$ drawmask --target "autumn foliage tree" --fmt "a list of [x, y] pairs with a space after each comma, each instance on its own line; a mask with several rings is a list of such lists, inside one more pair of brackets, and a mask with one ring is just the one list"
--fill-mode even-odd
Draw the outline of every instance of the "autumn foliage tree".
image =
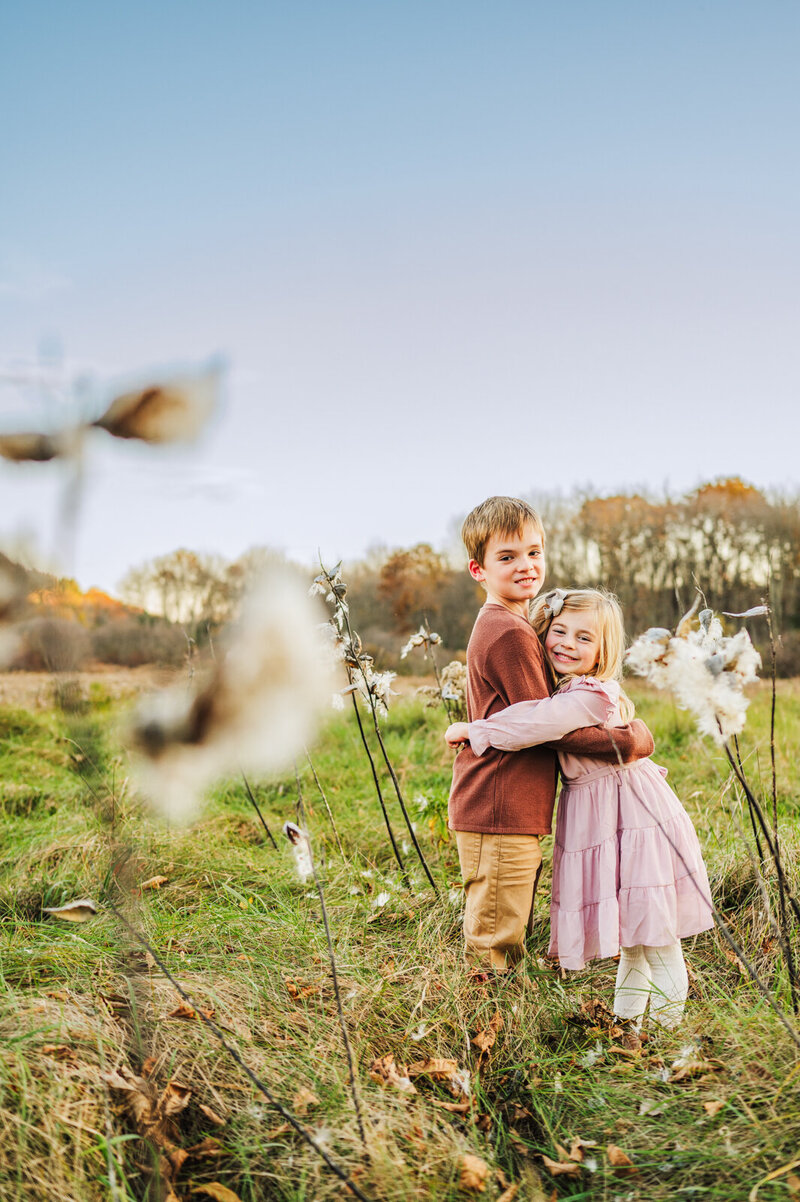
[[449, 568], [443, 556], [433, 550], [429, 544], [421, 543], [409, 549], [392, 552], [381, 567], [379, 575], [378, 595], [390, 608], [395, 630], [400, 635], [405, 634], [420, 624], [426, 617], [433, 623], [440, 613], [443, 589], [449, 573]]

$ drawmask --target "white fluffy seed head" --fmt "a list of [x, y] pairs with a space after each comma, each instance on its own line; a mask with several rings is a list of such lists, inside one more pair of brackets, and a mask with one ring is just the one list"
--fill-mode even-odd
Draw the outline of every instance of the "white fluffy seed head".
[[761, 658], [753, 646], [747, 631], [743, 629], [731, 637], [725, 637], [720, 620], [707, 609], [699, 614], [698, 629], [689, 629], [686, 618], [682, 619], [680, 636], [670, 636], [668, 630], [650, 630], [634, 642], [626, 655], [626, 664], [631, 671], [646, 678], [656, 687], [671, 690], [679, 706], [691, 711], [695, 716], [699, 731], [721, 744], [744, 729], [748, 701], [743, 692], [743, 686], [756, 680]]
[[214, 779], [243, 770], [263, 774], [286, 768], [313, 736], [319, 714], [328, 706], [332, 688], [328, 659], [320, 648], [320, 609], [287, 569], [271, 568], [245, 599], [240, 618], [221, 642], [224, 649], [206, 680], [196, 689], [175, 685], [143, 703], [135, 720], [131, 740], [138, 755], [138, 775], [144, 790], [158, 809], [174, 820], [187, 819], [195, 810], [201, 793]]

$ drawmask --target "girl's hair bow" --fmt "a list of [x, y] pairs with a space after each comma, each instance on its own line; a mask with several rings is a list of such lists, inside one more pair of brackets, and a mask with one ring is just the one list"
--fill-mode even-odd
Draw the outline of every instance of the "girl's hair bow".
[[560, 614], [563, 608], [564, 603], [568, 595], [568, 591], [561, 589], [553, 589], [545, 595], [545, 610], [552, 619]]

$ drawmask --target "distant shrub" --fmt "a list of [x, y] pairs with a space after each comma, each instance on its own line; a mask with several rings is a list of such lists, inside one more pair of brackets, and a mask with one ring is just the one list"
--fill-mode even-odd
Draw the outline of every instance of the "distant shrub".
[[181, 628], [162, 620], [131, 618], [111, 621], [91, 631], [91, 645], [94, 658], [104, 663], [130, 667], [152, 664], [168, 666], [181, 666], [187, 650], [186, 636]]
[[91, 643], [88, 633], [76, 622], [64, 618], [34, 618], [19, 625], [16, 631], [20, 640], [20, 647], [11, 665], [12, 668], [36, 671], [61, 672], [79, 670], [91, 657]]

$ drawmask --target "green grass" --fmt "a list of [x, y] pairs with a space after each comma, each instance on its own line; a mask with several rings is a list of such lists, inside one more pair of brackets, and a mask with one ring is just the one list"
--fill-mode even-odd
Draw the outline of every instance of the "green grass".
[[[303, 1088], [318, 1099], [303, 1119], [371, 1198], [445, 1200], [468, 1197], [459, 1187], [460, 1157], [469, 1151], [490, 1167], [483, 1198], [498, 1198], [507, 1182], [519, 1184], [518, 1199], [742, 1199], [770, 1173], [799, 1158], [800, 1068], [795, 1047], [714, 933], [687, 943], [693, 986], [685, 1027], [675, 1034], [654, 1033], [642, 1056], [626, 1058], [608, 1033], [580, 1021], [580, 1004], [593, 996], [612, 1002], [614, 964], [605, 961], [564, 979], [545, 964], [549, 880], [541, 887], [534, 935], [524, 969], [497, 983], [475, 983], [462, 961], [456, 848], [436, 838], [449, 784], [451, 758], [442, 741], [443, 716], [412, 701], [398, 702], [386, 725], [386, 743], [415, 816], [418, 795], [429, 801], [417, 831], [441, 891], [434, 900], [410, 849], [404, 852], [414, 882], [410, 891], [401, 886], [352, 716], [332, 718], [312, 752], [345, 848], [343, 862], [307, 765], [299, 765], [307, 813], [323, 875], [341, 990], [368, 1131], [369, 1158], [363, 1156], [351, 1102], [317, 894], [297, 880], [287, 846], [270, 847], [238, 780], [221, 783], [192, 827], [170, 828], [148, 816], [132, 793], [116, 730], [119, 715], [100, 694], [77, 716], [0, 709], [0, 1154], [0, 1198], [107, 1199], [110, 1163], [121, 1199], [162, 1199], [157, 1155], [102, 1074], [147, 1065], [157, 1094], [173, 1079], [193, 1091], [168, 1132], [170, 1145], [194, 1150], [174, 1178], [176, 1197], [218, 1181], [244, 1201], [341, 1198], [342, 1186], [277, 1115], [199, 1021], [169, 1017], [181, 1000], [159, 970], [103, 905], [120, 905], [200, 1006], [208, 1007], [247, 1063], [289, 1108]], [[717, 900], [760, 971], [785, 1003], [786, 983], [735, 820], [724, 756], [694, 734], [690, 720], [663, 697], [636, 687], [637, 708], [656, 734], [656, 755], [698, 826]], [[454, 1101], [444, 1084], [421, 1079], [412, 1098], [370, 1080], [369, 1065], [387, 1053], [403, 1065], [429, 1057], [449, 1058], [471, 1071], [475, 1106], [465, 1115], [441, 1107]], [[780, 690], [777, 757], [781, 819], [788, 861], [797, 862], [800, 774], [796, 765], [800, 686], [784, 681]], [[752, 778], [769, 784], [769, 696], [762, 688], [752, 704], [743, 752]], [[273, 833], [296, 814], [297, 789], [292, 777], [257, 784], [257, 795]], [[78, 926], [47, 919], [41, 909], [84, 895], [98, 902], [98, 917]], [[589, 1142], [579, 1174], [552, 1176], [542, 1161], [578, 1138]], [[665, 1081], [670, 1066], [690, 1044], [714, 1067], [681, 1083]], [[472, 1038], [499, 1010], [505, 1024], [481, 1069]], [[759, 1187], [761, 1202], [791, 1197], [789, 1172]], [[608, 1146], [619, 1145], [634, 1162], [635, 1174], [613, 1169]], [[409, 842], [388, 780], [384, 791], [398, 838]], [[156, 874], [169, 878], [160, 889], [140, 890]], [[201, 1104], [225, 1120], [217, 1127]], [[724, 1103], [713, 1115], [703, 1104]]]

